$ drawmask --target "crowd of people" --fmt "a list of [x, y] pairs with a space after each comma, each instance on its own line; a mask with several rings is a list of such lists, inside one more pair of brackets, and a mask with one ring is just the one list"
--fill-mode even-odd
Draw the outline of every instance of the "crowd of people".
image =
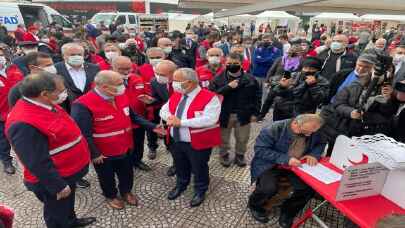
[[[280, 227], [291, 227], [295, 217], [313, 196], [315, 192], [296, 176], [280, 166], [298, 166], [303, 162], [315, 166], [322, 155], [330, 156], [337, 135], [357, 136], [381, 133], [405, 143], [405, 38], [394, 29], [382, 37], [372, 37], [367, 30], [357, 35], [339, 31], [334, 34], [315, 26], [316, 35], [310, 39], [304, 31], [279, 35], [267, 33], [256, 36], [253, 31], [248, 36], [240, 28], [231, 31], [202, 24], [188, 28], [185, 32], [145, 31], [133, 33], [120, 26], [98, 27], [88, 24], [67, 35], [54, 23], [45, 28], [38, 22], [26, 28], [20, 24], [13, 37], [6, 35], [0, 46], [0, 156], [6, 173], [12, 175], [15, 171], [10, 152], [12, 147], [22, 165], [25, 185], [44, 205], [44, 218], [48, 228], [85, 226], [94, 222], [96, 218], [77, 218], [74, 209], [76, 187], [87, 188], [91, 185], [85, 178], [91, 162], [96, 172], [101, 190], [111, 208], [119, 210], [127, 205], [137, 205], [137, 197], [132, 191], [134, 180], [133, 167], [147, 172], [152, 168], [143, 162], [144, 144], [149, 148], [147, 156], [152, 160], [157, 156], [158, 141], [162, 139], [174, 162], [167, 171], [167, 176], [176, 176], [176, 184], [167, 194], [168, 201], [176, 199], [185, 191], [194, 175], [194, 194], [190, 202], [191, 207], [199, 206], [205, 199], [209, 184], [209, 160], [213, 148], [219, 147], [220, 163], [225, 167], [247, 165], [246, 156], [252, 122], [272, 118], [272, 122], [261, 130], [254, 147], [254, 155], [250, 165], [253, 191], [249, 197], [248, 206], [254, 219], [265, 224], [270, 220], [264, 204], [278, 192], [278, 177], [285, 176], [292, 182], [293, 194], [281, 205]], [[231, 146], [231, 134], [236, 139]]]

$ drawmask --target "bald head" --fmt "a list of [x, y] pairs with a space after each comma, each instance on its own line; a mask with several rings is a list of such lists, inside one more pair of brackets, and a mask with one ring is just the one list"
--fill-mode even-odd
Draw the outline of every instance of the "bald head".
[[177, 68], [176, 64], [171, 61], [167, 60], [162, 60], [155, 68], [155, 74], [165, 77], [167, 77], [170, 83], [172, 81], [173, 75], [174, 72]]
[[339, 35], [335, 35], [333, 38], [333, 42], [336, 42], [334, 41], [342, 43], [346, 45], [348, 44], [348, 37], [346, 35], [342, 34], [337, 34]]
[[223, 52], [222, 49], [218, 48], [210, 48], [209, 50], [208, 48], [207, 55], [208, 57], [213, 56], [221, 57], [223, 56]]
[[375, 44], [375, 48], [381, 50], [383, 50], [384, 49], [387, 42], [386, 39], [382, 38], [380, 38], [376, 40]]
[[115, 81], [119, 81], [121, 78], [120, 74], [114, 71], [110, 70], [103, 70], [98, 73], [95, 78], [94, 81], [97, 87], [111, 84]]
[[131, 59], [125, 56], [119, 56], [115, 58], [112, 63], [112, 70], [124, 76], [126, 76], [131, 72], [132, 66], [132, 64]]
[[163, 50], [168, 47], [172, 47], [172, 42], [169, 38], [163, 37], [164, 38], [160, 38], [157, 43], [157, 46], [163, 49]]

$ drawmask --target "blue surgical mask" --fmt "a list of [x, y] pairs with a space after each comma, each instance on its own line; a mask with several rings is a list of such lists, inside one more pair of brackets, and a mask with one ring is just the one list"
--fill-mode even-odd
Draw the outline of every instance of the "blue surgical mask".
[[343, 44], [339, 42], [332, 42], [330, 47], [331, 47], [332, 52], [338, 52], [343, 49]]

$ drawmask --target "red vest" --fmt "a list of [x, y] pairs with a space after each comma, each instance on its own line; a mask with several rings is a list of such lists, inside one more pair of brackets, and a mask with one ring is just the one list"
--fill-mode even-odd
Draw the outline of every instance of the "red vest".
[[223, 72], [224, 71], [224, 67], [221, 65], [216, 71], [214, 75], [210, 69], [209, 70], [208, 64], [207, 64], [197, 68], [196, 71], [198, 75], [200, 84], [200, 86], [204, 88], [208, 88], [210, 81], [217, 75]]
[[114, 98], [116, 108], [110, 103], [100, 96], [93, 90], [92, 90], [87, 93], [76, 100], [75, 102], [82, 104], [88, 108], [92, 114], [93, 136], [93, 140], [96, 146], [100, 151], [103, 156], [112, 157], [122, 155], [128, 152], [133, 146], [132, 129], [130, 116], [130, 105], [127, 97], [125, 94]]
[[[54, 106], [56, 112], [52, 111], [31, 103], [23, 99], [20, 99], [11, 111], [6, 122], [6, 134], [10, 126], [17, 122], [22, 122], [33, 126], [48, 138], [49, 153], [56, 169], [61, 177], [68, 177], [73, 175], [89, 164], [90, 158], [90, 154], [87, 143], [79, 128], [71, 117], [59, 106]], [[30, 171], [24, 167], [24, 179], [28, 182], [37, 184], [38, 180]]]
[[[143, 117], [147, 116], [146, 115], [146, 104], [139, 100], [138, 96], [145, 94], [146, 94], [145, 89], [145, 85], [143, 79], [139, 76], [134, 74], [130, 74], [128, 80], [128, 84], [126, 88], [125, 93], [127, 96], [130, 104], [130, 108], [137, 114]], [[133, 124], [134, 128], [138, 128], [139, 126], [140, 125]]]
[[5, 121], [7, 117], [7, 115], [9, 111], [8, 99], [8, 95], [10, 88], [7, 78], [1, 75], [0, 76], [0, 121]]
[[[215, 147], [221, 145], [221, 134], [219, 125], [218, 123], [212, 126], [203, 128], [189, 128], [192, 148], [196, 150], [201, 150]], [[203, 112], [205, 107], [211, 100], [216, 94], [206, 89], [202, 89], [196, 96], [190, 105], [187, 111], [187, 119], [191, 119], [195, 117], [195, 115]], [[169, 110], [172, 115], [175, 115], [176, 109], [181, 99], [182, 94], [174, 92], [169, 101]], [[170, 133], [170, 127], [168, 130], [168, 136]]]

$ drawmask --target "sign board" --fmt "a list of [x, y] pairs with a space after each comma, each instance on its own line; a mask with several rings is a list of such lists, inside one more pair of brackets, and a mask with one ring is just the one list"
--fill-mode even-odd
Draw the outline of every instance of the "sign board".
[[359, 137], [355, 137], [351, 139], [342, 135], [337, 137], [336, 142], [330, 160], [331, 163], [344, 171], [337, 193], [336, 200], [347, 200], [381, 194], [399, 206], [405, 209], [405, 182], [403, 181], [405, 178], [405, 144], [397, 142], [393, 139], [381, 134], [369, 135]]
[[341, 180], [340, 185], [337, 192], [336, 199], [338, 201], [353, 199], [363, 197], [371, 196], [380, 194], [384, 186], [389, 170], [378, 162], [348, 167], [344, 172], [343, 176]]

